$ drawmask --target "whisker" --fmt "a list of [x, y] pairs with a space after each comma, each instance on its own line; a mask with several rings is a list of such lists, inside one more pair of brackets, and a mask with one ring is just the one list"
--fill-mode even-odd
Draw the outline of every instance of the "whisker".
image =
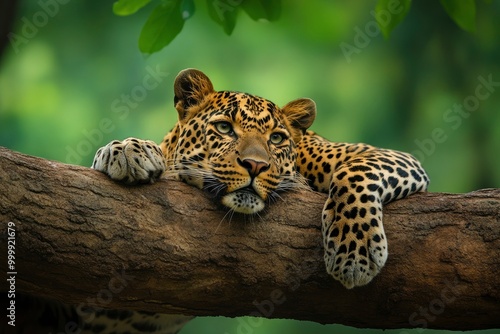
[[[203, 185], [202, 189], [211, 195], [213, 199], [219, 202], [221, 196], [225, 194], [227, 190], [227, 185], [219, 179], [214, 169], [208, 162], [191, 158], [184, 158], [180, 159], [170, 159], [166, 161], [167, 169], [164, 174], [164, 177], [184, 180], [189, 182], [201, 180]], [[269, 192], [267, 201], [269, 205], [279, 201], [286, 201], [279, 193], [293, 191], [311, 191], [308, 181], [304, 176], [297, 172], [291, 174], [275, 176], [274, 179], [277, 184], [276, 188]], [[224, 216], [217, 226], [215, 233], [217, 232], [222, 222], [228, 217], [230, 224], [235, 212], [231, 208]], [[249, 219], [253, 222], [253, 217], [246, 217]], [[257, 214], [260, 220], [262, 220], [261, 216]]]
[[300, 190], [310, 191], [311, 189], [308, 183], [307, 179], [297, 172], [295, 175], [291, 175], [283, 176], [281, 181], [276, 189], [276, 191]]
[[256, 212], [254, 215], [259, 218], [260, 222], [263, 223], [265, 222], [263, 218], [260, 214], [259, 212]]

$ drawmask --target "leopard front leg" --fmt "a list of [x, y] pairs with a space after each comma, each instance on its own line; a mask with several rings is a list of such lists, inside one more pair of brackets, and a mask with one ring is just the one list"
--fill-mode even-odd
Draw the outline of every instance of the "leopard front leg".
[[405, 197], [412, 193], [425, 190], [430, 181], [418, 162], [410, 155], [400, 152], [388, 150], [376, 149], [359, 154], [354, 158], [342, 164], [333, 174], [328, 199], [324, 207], [322, 221], [322, 228], [325, 252], [324, 256], [327, 272], [342, 283], [347, 289], [368, 284], [380, 271], [388, 258], [388, 247], [382, 220], [382, 205], [393, 200]]
[[[342, 283], [347, 288], [364, 285], [370, 282], [372, 278], [376, 276], [385, 263], [388, 255], [387, 243], [382, 222], [382, 205], [378, 194], [373, 194], [361, 188], [366, 188], [361, 185], [356, 185], [354, 189], [350, 186], [349, 181], [342, 180], [342, 171], [335, 175], [336, 183], [331, 189], [330, 194], [323, 211], [323, 220], [322, 229], [325, 252], [324, 256], [327, 272]], [[357, 193], [356, 188], [362, 190]]]
[[127, 184], [146, 183], [151, 183], [158, 179], [166, 169], [165, 165], [165, 161], [160, 147], [152, 141], [133, 138], [128, 138], [122, 141], [115, 140], [111, 142], [97, 151], [93, 161], [92, 168], [107, 174], [110, 178]]

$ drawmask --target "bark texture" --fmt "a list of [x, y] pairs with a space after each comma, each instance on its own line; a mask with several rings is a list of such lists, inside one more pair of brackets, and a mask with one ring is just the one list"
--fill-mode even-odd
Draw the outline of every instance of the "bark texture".
[[[274, 318], [286, 318], [373, 328], [403, 328], [420, 327], [458, 330], [500, 328], [500, 189], [487, 189], [465, 194], [424, 193], [389, 204], [384, 211], [385, 227], [389, 243], [389, 260], [379, 276], [370, 285], [348, 291], [325, 273], [320, 232], [320, 218], [325, 195], [311, 192], [289, 193], [258, 217], [231, 216], [220, 210], [202, 191], [178, 182], [163, 180], [151, 185], [128, 187], [116, 183], [94, 170], [31, 157], [0, 148], [0, 231], [2, 240], [6, 239], [8, 221], [16, 224], [16, 291], [55, 298], [70, 303], [120, 309], [138, 309], [152, 312], [234, 316], [250, 315]], [[1, 271], [7, 273], [6, 248], [2, 245]]]

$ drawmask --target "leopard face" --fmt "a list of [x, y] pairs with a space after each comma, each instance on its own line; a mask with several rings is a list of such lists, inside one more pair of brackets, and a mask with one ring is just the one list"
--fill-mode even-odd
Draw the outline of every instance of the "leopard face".
[[247, 214], [257, 213], [265, 208], [267, 202], [273, 199], [278, 192], [299, 187], [304, 184], [302, 176], [297, 172], [296, 159], [296, 145], [315, 118], [315, 105], [311, 100], [305, 99], [296, 100], [281, 108], [266, 99], [243, 93], [225, 91], [215, 92], [209, 79], [201, 72], [194, 70], [188, 70], [180, 73], [175, 82], [175, 106], [179, 115], [179, 120], [175, 127], [165, 138], [161, 145], [169, 173], [190, 184], [205, 190], [214, 195], [219, 203], [236, 212]]

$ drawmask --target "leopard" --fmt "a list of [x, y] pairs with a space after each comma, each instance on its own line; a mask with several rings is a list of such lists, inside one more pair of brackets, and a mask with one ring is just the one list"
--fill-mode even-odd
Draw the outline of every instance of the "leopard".
[[158, 145], [154, 141], [132, 138], [112, 141], [96, 151], [92, 168], [125, 185], [138, 185], [152, 183], [164, 178], [172, 178], [204, 190], [224, 210], [248, 216], [257, 215], [268, 208], [283, 192], [305, 189], [328, 194], [321, 215], [321, 230], [326, 272], [348, 289], [366, 285], [376, 277], [384, 266], [388, 257], [388, 245], [383, 224], [383, 207], [389, 202], [404, 198], [416, 192], [425, 192], [429, 184], [429, 177], [418, 160], [410, 154], [360, 143], [331, 142], [309, 129], [316, 117], [316, 103], [308, 98], [298, 98], [281, 107], [267, 99], [247, 93], [226, 90], [216, 91], [210, 79], [202, 71], [190, 68], [180, 72], [174, 80], [174, 107], [177, 112], [178, 121]]

